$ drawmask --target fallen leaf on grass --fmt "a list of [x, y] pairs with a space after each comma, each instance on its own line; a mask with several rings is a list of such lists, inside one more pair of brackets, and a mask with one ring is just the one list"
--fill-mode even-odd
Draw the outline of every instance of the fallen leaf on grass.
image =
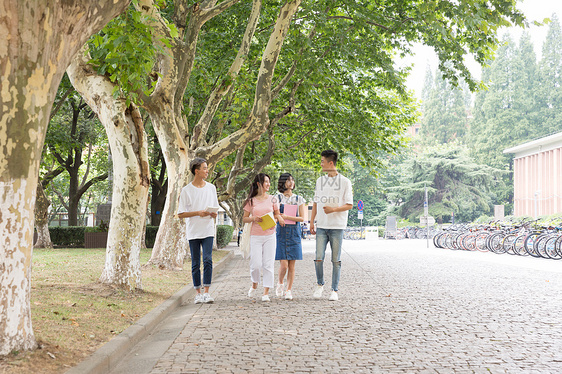
[[53, 354], [49, 352], [47, 352], [47, 355], [53, 359], [56, 359], [56, 356]]

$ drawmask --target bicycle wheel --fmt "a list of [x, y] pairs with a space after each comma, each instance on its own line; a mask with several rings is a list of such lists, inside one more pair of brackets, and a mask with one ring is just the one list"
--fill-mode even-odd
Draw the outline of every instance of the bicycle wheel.
[[559, 232], [557, 235], [557, 239], [555, 241], [554, 245], [554, 249], [556, 252], [558, 257], [562, 258], [562, 236]]
[[520, 235], [516, 237], [516, 238], [513, 245], [513, 250], [514, 254], [515, 254], [523, 256], [527, 256], [528, 254], [526, 250], [525, 249], [524, 243], [526, 238], [526, 235]]
[[550, 259], [551, 258], [546, 252], [546, 244], [551, 237], [551, 234], [540, 234], [536, 239], [534, 243], [534, 249], [537, 254], [541, 257], [546, 259]]
[[467, 234], [463, 239], [462, 237], [461, 243], [462, 249], [469, 251], [474, 251], [476, 248], [476, 235], [472, 232]]
[[475, 245], [477, 250], [483, 252], [487, 252], [488, 250], [486, 246], [487, 238], [491, 235], [489, 234], [491, 233], [483, 231], [485, 232], [480, 232], [476, 237], [476, 241]]
[[449, 234], [445, 236], [444, 247], [448, 249], [454, 249], [453, 245], [453, 241], [454, 239], [453, 234]]
[[533, 257], [540, 257], [536, 250], [535, 245], [534, 245], [537, 239], [541, 234], [540, 232], [533, 232], [530, 234], [526, 236], [524, 243], [524, 248], [527, 253]]
[[547, 256], [551, 259], [559, 260], [562, 259], [562, 255], [557, 251], [556, 247], [556, 243], [559, 238], [558, 234], [554, 234], [549, 237], [545, 244], [545, 252]]
[[504, 233], [494, 233], [488, 237], [486, 244], [489, 251], [494, 252], [492, 253], [500, 254], [504, 253], [502, 242], [504, 237]]
[[502, 241], [502, 245], [504, 253], [507, 253], [511, 255], [515, 255], [516, 254], [514, 251], [513, 247], [515, 240], [518, 236], [514, 234], [509, 234], [504, 237]]
[[455, 235], [453, 242], [454, 249], [464, 249], [462, 246], [462, 240], [467, 233], [462, 233]]
[[441, 232], [439, 233], [433, 237], [432, 242], [433, 240], [434, 247], [439, 248], [444, 248], [440, 245], [440, 241], [441, 237], [445, 235], [445, 232]]

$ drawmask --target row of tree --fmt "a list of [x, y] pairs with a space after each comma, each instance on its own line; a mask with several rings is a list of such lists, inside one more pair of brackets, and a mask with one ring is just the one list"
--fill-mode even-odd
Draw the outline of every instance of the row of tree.
[[524, 32], [517, 44], [506, 32], [497, 51], [497, 57], [482, 69], [482, 80], [486, 87], [473, 96], [465, 82], [457, 85], [438, 71], [427, 70], [422, 97], [422, 111], [421, 130], [414, 142], [414, 151], [395, 161], [403, 174], [396, 177], [394, 172], [390, 171], [382, 182], [384, 195], [390, 202], [389, 207], [380, 215], [397, 214], [414, 222], [422, 215], [425, 186], [428, 186], [430, 214], [446, 222], [451, 221], [453, 213], [457, 220], [471, 221], [483, 215], [493, 215], [493, 204], [504, 204], [509, 215], [513, 208], [513, 155], [503, 153], [504, 149], [557, 132], [562, 130], [562, 34], [558, 17], [554, 14], [548, 26], [547, 37], [543, 44], [542, 55], [538, 62], [529, 34]]
[[[492, 56], [497, 41], [496, 30], [506, 24], [525, 25], [525, 18], [510, 1], [429, 2], [405, 1], [398, 3], [312, 1], [301, 4], [300, 0], [275, 1], [205, 0], [200, 2], [157, 0], [113, 1], [48, 3], [2, 0], [2, 30], [7, 30], [6, 45], [0, 48], [0, 76], [2, 107], [0, 114], [0, 231], [2, 239], [0, 282], [0, 355], [35, 347], [30, 315], [30, 291], [35, 198], [40, 161], [53, 102], [65, 70], [73, 87], [105, 128], [113, 162], [112, 213], [105, 266], [100, 280], [133, 289], [142, 287], [139, 258], [145, 214], [152, 173], [145, 119], [149, 118], [166, 166], [166, 201], [152, 258], [163, 266], [174, 267], [182, 264], [185, 247], [181, 241], [179, 220], [174, 218], [180, 189], [189, 181], [188, 164], [195, 156], [205, 157], [217, 176], [222, 199], [236, 209], [236, 197], [251, 176], [276, 154], [306, 151], [314, 155], [321, 148], [333, 147], [355, 155], [362, 164], [378, 165], [384, 156], [398, 151], [405, 126], [412, 122], [411, 98], [405, 93], [404, 82], [407, 72], [395, 69], [394, 56], [410, 53], [412, 43], [419, 42], [431, 45], [442, 59], [444, 76], [454, 81], [463, 77], [473, 89], [476, 85], [464, 63], [464, 54], [471, 53], [481, 64]], [[68, 167], [72, 168], [78, 157], [75, 153]], [[97, 32], [124, 9], [121, 15]]]

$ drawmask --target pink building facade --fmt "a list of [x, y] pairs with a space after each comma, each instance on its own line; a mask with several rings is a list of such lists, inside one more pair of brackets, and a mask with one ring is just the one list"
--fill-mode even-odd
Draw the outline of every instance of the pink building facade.
[[504, 150], [503, 153], [515, 153], [514, 164], [514, 215], [536, 217], [544, 215], [549, 215], [562, 212], [562, 133], [559, 133]]

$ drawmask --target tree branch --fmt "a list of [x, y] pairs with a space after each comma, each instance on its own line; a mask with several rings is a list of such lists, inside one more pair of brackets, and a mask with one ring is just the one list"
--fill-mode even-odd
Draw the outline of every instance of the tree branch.
[[41, 180], [41, 185], [42, 183], [43, 188], [46, 188], [51, 181], [67, 169], [61, 166], [57, 167], [57, 168], [46, 173]]
[[60, 202], [66, 210], [67, 212], [70, 210], [69, 206], [65, 201], [64, 196], [55, 188], [57, 187], [52, 187], [53, 192], [56, 194]]
[[56, 115], [66, 100], [67, 97], [75, 90], [73, 86], [69, 86], [71, 87], [67, 89], [59, 101], [58, 101], [56, 105], [52, 110], [50, 115], [49, 122]]
[[204, 143], [210, 125], [222, 100], [231, 87], [236, 79], [249, 51], [252, 39], [259, 19], [262, 0], [253, 0], [252, 9], [240, 47], [236, 56], [230, 68], [222, 82], [216, 86], [211, 94], [203, 113], [193, 130], [193, 134], [190, 149], [195, 150]]
[[90, 169], [90, 165], [92, 148], [92, 144], [90, 143], [88, 146], [87, 166], [87, 167], [86, 171], [82, 179], [81, 186], [83, 186], [88, 177]]
[[102, 181], [108, 178], [108, 172], [93, 178], [79, 188], [77, 192], [78, 199], [94, 184], [98, 182]]
[[239, 130], [222, 139], [211, 146], [201, 149], [199, 153], [204, 154], [210, 164], [214, 164], [233, 152], [237, 149], [253, 140], [257, 139], [269, 127], [269, 110], [271, 103], [271, 84], [276, 64], [293, 16], [300, 5], [301, 0], [291, 0], [284, 4], [281, 9], [274, 28], [271, 34], [266, 47], [264, 51], [256, 84], [256, 89], [253, 107], [250, 115], [245, 125]]

